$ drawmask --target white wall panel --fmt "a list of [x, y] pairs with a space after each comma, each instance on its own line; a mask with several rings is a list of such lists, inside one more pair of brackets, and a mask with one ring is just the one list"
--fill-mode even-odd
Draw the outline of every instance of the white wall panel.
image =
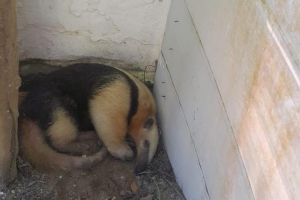
[[[170, 11], [162, 51], [167, 63], [167, 68], [172, 78], [173, 85], [178, 96], [179, 104], [181, 105], [186, 123], [191, 134], [198, 158], [203, 171], [204, 178], [206, 182], [209, 195], [211, 199], [253, 199], [252, 193], [242, 160], [229, 122], [212, 73], [210, 69], [199, 39], [190, 17], [184, 1], [178, 0], [173, 0]], [[175, 138], [181, 132], [173, 132]], [[177, 152], [175, 150], [170, 150], [171, 155]], [[173, 140], [166, 140], [166, 146]], [[170, 116], [171, 120], [176, 114]], [[164, 120], [161, 121], [164, 127]], [[155, 87], [159, 88], [160, 84]], [[157, 76], [160, 74], [158, 70]]]
[[185, 120], [183, 112], [171, 79], [162, 55], [159, 60], [159, 65], [157, 69], [157, 75], [155, 78], [155, 96], [157, 100], [159, 120], [163, 131], [163, 136], [165, 147], [168, 153], [178, 183], [182, 189], [187, 199], [196, 200], [200, 199], [209, 200], [202, 171], [192, 139], [191, 134]]
[[[166, 62], [166, 68], [169, 74], [181, 108], [185, 123], [191, 135], [193, 145], [200, 164], [210, 199], [261, 199], [265, 200], [282, 199], [298, 199], [300, 195], [300, 134], [300, 110], [299, 47], [300, 33], [298, 29], [299, 16], [296, 12], [300, 6], [296, 1], [290, 0], [282, 1], [234, 0], [223, 1], [217, 0], [173, 0], [166, 29], [162, 50], [162, 54]], [[172, 139], [164, 138], [170, 157], [179, 151], [172, 147]], [[171, 121], [177, 115], [174, 110], [172, 116], [160, 114], [161, 122], [165, 120]], [[175, 137], [181, 133], [175, 129], [172, 133]], [[166, 98], [163, 103], [166, 107], [170, 99]], [[162, 123], [164, 130], [168, 130], [169, 126]], [[156, 83], [156, 90], [160, 89], [161, 85]], [[156, 77], [160, 77], [158, 69]], [[176, 162], [171, 164], [176, 168]], [[159, 108], [162, 102], [158, 101]]]

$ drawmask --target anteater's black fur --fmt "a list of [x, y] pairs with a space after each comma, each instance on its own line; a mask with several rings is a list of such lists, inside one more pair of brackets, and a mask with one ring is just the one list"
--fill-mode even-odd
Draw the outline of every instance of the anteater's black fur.
[[131, 104], [127, 119], [128, 125], [137, 111], [138, 105], [138, 89], [134, 82], [123, 72], [117, 69], [105, 65], [95, 64], [74, 64], [53, 72], [42, 77], [42, 79], [38, 82], [39, 84], [33, 87], [21, 105], [20, 110], [20, 116], [23, 117], [25, 116], [38, 123], [41, 129], [45, 131], [52, 123], [53, 114], [57, 108], [64, 108], [73, 119], [78, 126], [79, 131], [93, 130], [93, 126], [88, 111], [88, 103], [95, 93], [107, 86], [115, 80], [121, 77], [125, 78], [129, 85], [131, 90]]

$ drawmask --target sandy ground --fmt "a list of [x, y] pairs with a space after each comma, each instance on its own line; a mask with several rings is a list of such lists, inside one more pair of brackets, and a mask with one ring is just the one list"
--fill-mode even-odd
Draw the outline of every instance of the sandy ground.
[[[98, 165], [86, 170], [76, 170], [68, 172], [58, 172], [47, 174], [40, 173], [34, 169], [20, 158], [18, 158], [18, 176], [15, 182], [6, 188], [0, 188], [0, 199], [11, 200], [9, 199], [28, 200], [41, 199], [50, 200], [54, 199], [63, 200], [83, 200], [116, 200], [120, 199], [133, 200], [153, 200], [151, 199], [179, 200], [184, 198], [175, 180], [174, 174], [167, 155], [160, 140], [156, 155], [150, 165], [148, 170], [137, 176], [133, 172], [135, 160], [124, 162], [117, 160], [110, 156], [106, 157], [106, 159]], [[47, 73], [56, 69], [58, 67], [44, 66], [37, 66], [31, 67], [27, 64], [26, 66], [20, 68], [20, 74], [22, 78], [22, 85], [21, 90], [26, 90], [34, 84], [38, 84], [37, 78], [43, 76], [43, 73]]]

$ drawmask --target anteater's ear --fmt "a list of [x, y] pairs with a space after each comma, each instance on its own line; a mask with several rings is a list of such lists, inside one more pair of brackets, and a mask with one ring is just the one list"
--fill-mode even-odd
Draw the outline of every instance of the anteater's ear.
[[149, 129], [153, 126], [154, 122], [154, 119], [150, 117], [151, 118], [149, 118], [145, 121], [144, 126], [145, 129]]

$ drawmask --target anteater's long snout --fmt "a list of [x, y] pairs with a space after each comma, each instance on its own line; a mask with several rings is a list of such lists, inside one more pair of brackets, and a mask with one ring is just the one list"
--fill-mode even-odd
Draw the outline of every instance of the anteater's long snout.
[[137, 161], [137, 163], [134, 171], [137, 175], [138, 174], [146, 170], [148, 165], [149, 159], [150, 143], [148, 140], [145, 140], [142, 145], [138, 148]]

